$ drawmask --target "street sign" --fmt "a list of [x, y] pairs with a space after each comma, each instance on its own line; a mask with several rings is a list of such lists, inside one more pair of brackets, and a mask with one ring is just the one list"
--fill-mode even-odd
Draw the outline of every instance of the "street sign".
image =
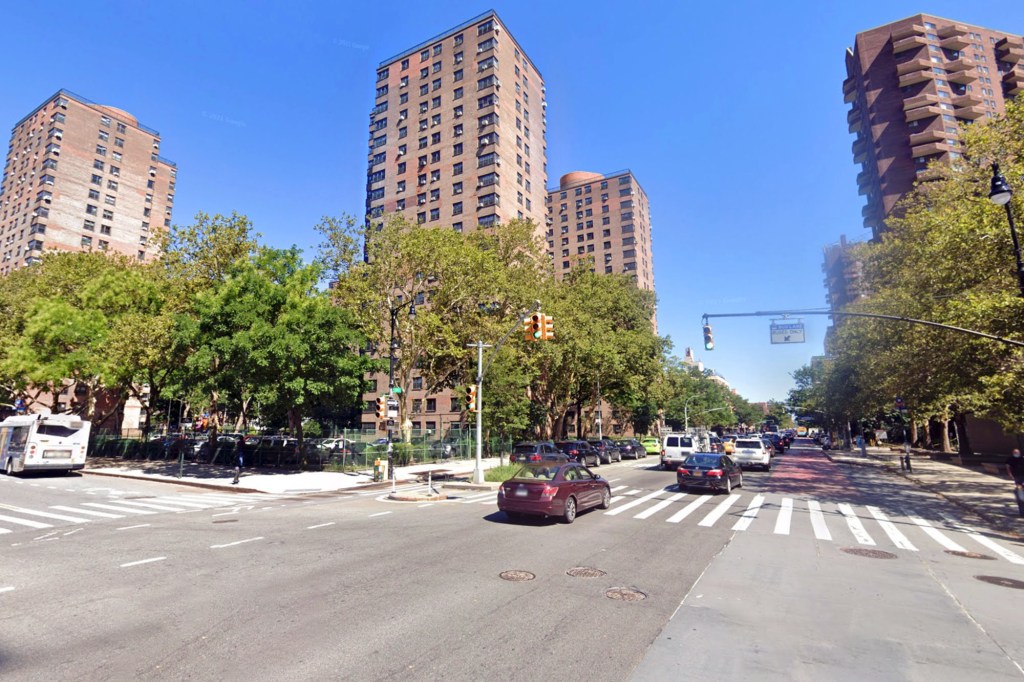
[[393, 386], [390, 390], [392, 394], [396, 394], [397, 395], [402, 393], [402, 389], [398, 386]]
[[805, 343], [805, 330], [803, 322], [780, 322], [772, 321], [770, 328], [771, 344]]
[[901, 397], [895, 397], [895, 407], [898, 411], [902, 411], [906, 410], [905, 400]]

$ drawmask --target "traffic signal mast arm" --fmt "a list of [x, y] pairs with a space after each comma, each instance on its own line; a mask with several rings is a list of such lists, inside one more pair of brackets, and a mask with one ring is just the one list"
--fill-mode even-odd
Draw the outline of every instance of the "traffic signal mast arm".
[[792, 315], [824, 315], [836, 317], [859, 317], [877, 319], [883, 319], [927, 326], [949, 330], [996, 341], [1013, 346], [1024, 347], [1024, 342], [997, 336], [978, 331], [930, 321], [900, 316], [871, 313], [800, 310], [783, 310], [779, 311], [762, 311], [746, 313], [705, 314], [701, 317], [706, 328], [709, 318], [730, 317], [744, 317], [755, 316], [768, 317]]

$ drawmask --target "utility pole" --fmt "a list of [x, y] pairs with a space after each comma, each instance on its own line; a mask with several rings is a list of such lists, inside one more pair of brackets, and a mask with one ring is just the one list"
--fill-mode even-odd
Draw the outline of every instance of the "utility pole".
[[473, 483], [484, 483], [484, 478], [482, 464], [482, 382], [484, 369], [483, 364], [483, 349], [493, 347], [488, 344], [484, 344], [483, 341], [478, 341], [474, 344], [468, 344], [468, 347], [476, 347], [478, 359], [477, 375], [475, 380], [476, 392], [475, 455], [476, 460], [475, 465]]

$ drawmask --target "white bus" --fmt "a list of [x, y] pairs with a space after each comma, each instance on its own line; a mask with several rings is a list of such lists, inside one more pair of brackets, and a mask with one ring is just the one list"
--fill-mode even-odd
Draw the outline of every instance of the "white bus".
[[53, 470], [71, 471], [84, 468], [91, 424], [75, 415], [34, 414], [8, 417], [0, 423], [0, 466], [8, 476], [24, 471]]

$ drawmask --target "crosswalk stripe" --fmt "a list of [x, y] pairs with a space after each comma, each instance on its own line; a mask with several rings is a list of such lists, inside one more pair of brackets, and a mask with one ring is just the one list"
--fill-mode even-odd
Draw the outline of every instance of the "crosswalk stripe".
[[701, 495], [692, 501], [684, 508], [667, 519], [666, 522], [673, 523], [679, 523], [699, 507], [710, 499], [710, 496]]
[[642, 489], [633, 489], [625, 492], [620, 495], [613, 496], [610, 503], [614, 503], [623, 499], [628, 496], [634, 495], [638, 493], [642, 492]]
[[11, 517], [4, 515], [0, 515], [0, 521], [4, 521], [33, 528], [40, 529], [50, 528], [53, 526], [50, 524]]
[[485, 505], [491, 505], [497, 503], [497, 499], [496, 495], [492, 495], [491, 497], [480, 501], [480, 504]]
[[633, 518], [640, 519], [646, 519], [673, 503], [686, 496], [686, 493], [675, 493], [665, 500], [659, 502], [648, 509], [635, 515]]
[[807, 505], [812, 526], [814, 533], [816, 539], [821, 540], [831, 541], [832, 537], [828, 529], [819, 503], [815, 500], [808, 500]]
[[103, 518], [123, 518], [123, 515], [101, 512], [90, 510], [81, 509], [73, 507], [60, 505], [52, 505], [51, 508], [64, 511]]
[[733, 530], [744, 531], [748, 528], [753, 521], [765, 499], [764, 495], [759, 495], [755, 496], [746, 509], [740, 519], [736, 522], [732, 528]]
[[619, 490], [624, 489], [630, 487], [626, 485], [619, 485], [621, 486], [616, 486], [611, 488], [611, 492], [614, 493]]
[[987, 537], [978, 533], [973, 529], [962, 524], [943, 513], [942, 516], [950, 525], [964, 533], [980, 544], [995, 552], [1012, 563], [1020, 565], [1024, 564], [1024, 559], [1010, 550], [1004, 548]]
[[730, 507], [741, 497], [737, 495], [730, 494], [721, 502], [698, 523], [699, 526], [710, 527], [727, 512]]
[[626, 504], [619, 506], [612, 510], [604, 512], [607, 515], [616, 515], [635, 507], [661, 494], [663, 491], [659, 490], [633, 500]]
[[793, 508], [793, 498], [782, 498], [779, 515], [776, 520], [774, 530], [774, 534], [789, 535]]
[[11, 533], [12, 531], [8, 529], [2, 528], [0, 528], [0, 534], [2, 534]]
[[876, 507], [868, 505], [866, 507], [871, 515], [875, 518], [883, 530], [898, 548], [913, 551], [918, 551], [905, 535], [899, 531], [896, 527], [880, 509]]
[[131, 500], [119, 500], [118, 504], [128, 505], [132, 507], [141, 507], [147, 509], [151, 509], [159, 511], [170, 511], [172, 512], [181, 511], [181, 507], [173, 507], [165, 505], [156, 504]]
[[198, 502], [190, 500], [184, 500], [171, 497], [159, 497], [154, 499], [158, 503], [165, 503], [199, 509], [205, 509], [210, 508], [215, 505], [208, 502], [206, 503]]
[[100, 503], [83, 502], [83, 506], [95, 507], [101, 509], [105, 509], [110, 511], [125, 512], [136, 514], [141, 514], [146, 515], [151, 514], [155, 514], [158, 512], [134, 508], [118, 506]]
[[839, 503], [837, 507], [843, 516], [856, 540], [861, 544], [874, 546], [876, 544], [852, 509], [849, 504]]
[[954, 541], [950, 539], [931, 525], [928, 521], [915, 515], [903, 512], [904, 515], [919, 527], [934, 540], [947, 549], [953, 551], [966, 552], [966, 549]]
[[50, 513], [23, 508], [5, 505], [0, 505], [4, 510], [11, 511], [18, 513], [71, 522], [74, 523], [85, 523], [91, 520], [83, 518]]
[[479, 501], [495, 494], [493, 491], [488, 491], [488, 492], [480, 494], [473, 495], [459, 501], [462, 503], [467, 504], [471, 504]]

